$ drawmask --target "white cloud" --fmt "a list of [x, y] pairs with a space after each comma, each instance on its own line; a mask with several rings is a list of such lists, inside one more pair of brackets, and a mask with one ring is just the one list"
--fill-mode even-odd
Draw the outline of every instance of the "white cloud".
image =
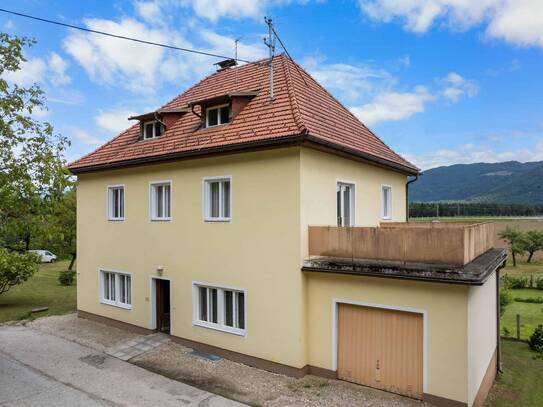
[[396, 121], [406, 119], [417, 113], [424, 112], [426, 104], [436, 99], [425, 86], [417, 86], [413, 92], [385, 92], [378, 95], [372, 102], [356, 107], [350, 109], [361, 121], [370, 126], [386, 121]]
[[451, 102], [456, 103], [462, 98], [465, 97], [471, 98], [478, 94], [479, 88], [475, 81], [467, 79], [455, 72], [451, 72], [445, 77], [440, 81], [444, 84], [444, 88], [442, 92], [443, 97]]
[[96, 146], [100, 145], [104, 143], [104, 141], [97, 138], [93, 136], [88, 134], [86, 131], [79, 129], [75, 128], [72, 132], [76, 139], [77, 139], [81, 142], [86, 145]]
[[539, 0], [400, 0], [359, 0], [359, 4], [364, 13], [374, 20], [388, 22], [399, 19], [404, 22], [404, 26], [407, 30], [420, 33], [426, 32], [437, 22], [443, 22], [453, 29], [460, 30], [467, 29], [476, 25], [485, 24], [487, 37], [501, 39], [516, 45], [527, 46], [538, 46], [543, 47], [543, 2]]
[[50, 73], [50, 77], [49, 78], [53, 85], [60, 86], [66, 85], [70, 83], [72, 79], [65, 73], [68, 67], [68, 63], [59, 55], [55, 52], [51, 52], [48, 61], [48, 69]]
[[543, 141], [539, 141], [531, 148], [525, 148], [509, 150], [498, 150], [492, 145], [484, 145], [468, 144], [462, 145], [456, 148], [435, 150], [419, 154], [415, 154], [401, 153], [404, 157], [424, 170], [441, 166], [456, 164], [465, 164], [481, 162], [500, 162], [512, 160], [516, 160], [522, 162], [543, 160]]
[[[180, 81], [196, 79], [213, 70], [213, 62], [218, 61], [214, 58], [177, 51], [167, 51], [163, 48], [90, 34], [77, 32], [69, 35], [64, 41], [64, 47], [84, 69], [92, 80], [98, 84], [123, 87], [133, 92], [151, 94], [156, 92], [160, 86], [166, 82], [175, 82], [178, 86]], [[182, 33], [167, 25], [151, 26], [131, 18], [124, 18], [119, 21], [96, 19], [86, 20], [85, 24], [91, 29], [105, 31], [120, 35], [192, 49], [196, 48], [217, 54], [233, 55], [234, 47], [233, 39], [208, 30], [197, 27], [191, 28], [191, 41], [186, 40]], [[265, 55], [263, 44], [256, 44], [239, 43], [239, 57], [246, 59], [257, 59]], [[190, 41], [198, 42], [197, 47]]]
[[106, 111], [100, 111], [98, 115], [95, 117], [95, 121], [98, 126], [102, 129], [110, 133], [117, 134], [124, 130], [128, 128], [132, 124], [128, 121], [128, 117], [136, 115], [137, 113], [129, 109], [121, 108], [117, 108], [112, 110]]
[[361, 64], [357, 65], [339, 63], [335, 64], [325, 64], [323, 58], [315, 57], [304, 59], [303, 64], [312, 76], [325, 87], [333, 92], [337, 92], [339, 96], [351, 101], [366, 97], [370, 97], [378, 91], [390, 88], [397, 80], [385, 70], [374, 68], [368, 65]]
[[23, 87], [27, 87], [32, 85], [32, 84], [41, 82], [44, 78], [47, 68], [45, 62], [40, 58], [31, 58], [26, 61], [21, 63], [19, 70], [13, 72], [9, 71], [4, 73], [4, 77], [7, 81], [18, 85]]
[[137, 14], [145, 20], [149, 22], [159, 22], [164, 16], [161, 10], [161, 4], [157, 1], [136, 1], [135, 6]]

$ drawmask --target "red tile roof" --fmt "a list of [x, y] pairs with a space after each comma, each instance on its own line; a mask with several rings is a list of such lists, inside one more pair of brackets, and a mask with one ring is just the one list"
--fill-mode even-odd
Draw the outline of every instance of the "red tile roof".
[[303, 142], [319, 144], [329, 149], [334, 149], [410, 173], [418, 173], [418, 168], [394, 152], [306, 72], [283, 54], [274, 58], [274, 101], [269, 100], [269, 68], [266, 61], [223, 70], [213, 73], [165, 105], [161, 109], [183, 108], [195, 101], [216, 98], [233, 92], [258, 91], [258, 95], [253, 98], [230, 124], [206, 129], [200, 127], [200, 118], [193, 113], [186, 113], [167, 129], [160, 138], [151, 140], [139, 140], [139, 124], [134, 125], [91, 153], [72, 163], [67, 167], [74, 173], [146, 162], [178, 158], [185, 156], [245, 148], [290, 142]]

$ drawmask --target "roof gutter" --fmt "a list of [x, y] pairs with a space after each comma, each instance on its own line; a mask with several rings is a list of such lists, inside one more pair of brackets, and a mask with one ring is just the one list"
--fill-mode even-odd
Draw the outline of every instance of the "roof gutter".
[[343, 156], [356, 159], [386, 168], [390, 168], [408, 175], [415, 175], [419, 174], [419, 170], [378, 157], [327, 141], [308, 134], [295, 134], [293, 135], [263, 140], [211, 147], [202, 146], [202, 148], [195, 150], [185, 151], [120, 161], [116, 161], [71, 169], [68, 167], [72, 174], [77, 174], [100, 171], [110, 169], [122, 168], [154, 163], [160, 163], [183, 159], [196, 158], [209, 155], [229, 154], [234, 153], [272, 148], [295, 146], [305, 146], [329, 152], [338, 153]]

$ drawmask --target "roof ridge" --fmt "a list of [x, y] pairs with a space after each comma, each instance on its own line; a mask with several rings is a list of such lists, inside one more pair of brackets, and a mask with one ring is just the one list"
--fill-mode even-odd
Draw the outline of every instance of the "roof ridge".
[[285, 59], [290, 59], [283, 54], [280, 55], [282, 56], [281, 60], [283, 64], [283, 68], [284, 74], [287, 80], [287, 91], [289, 96], [289, 100], [294, 112], [293, 116], [296, 123], [301, 133], [308, 133], [308, 129], [303, 122], [301, 111], [299, 107], [291, 77], [290, 69], [288, 61], [285, 62]]
[[294, 61], [291, 61], [299, 67], [306, 77], [307, 77], [311, 80], [320, 88], [333, 99], [336, 104], [358, 122], [372, 135], [387, 148], [394, 154], [406, 162], [413, 166], [417, 168], [416, 166], [396, 152], [376, 134], [361, 120], [345, 106], [331, 93], [312, 76], [301, 66]]

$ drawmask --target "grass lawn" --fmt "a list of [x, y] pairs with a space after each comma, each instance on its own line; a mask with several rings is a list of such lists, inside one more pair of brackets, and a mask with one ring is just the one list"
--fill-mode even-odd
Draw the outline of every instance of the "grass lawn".
[[485, 406], [488, 407], [522, 407], [543, 406], [543, 389], [541, 375], [543, 372], [543, 360], [539, 359], [534, 359], [535, 353], [531, 351], [526, 343], [504, 340], [502, 340], [502, 365], [504, 373], [499, 376], [491, 390]]
[[76, 285], [67, 287], [60, 285], [57, 279], [60, 271], [67, 270], [69, 261], [60, 261], [52, 264], [42, 264], [37, 272], [27, 281], [20, 285], [13, 287], [6, 293], [0, 295], [0, 323], [6, 321], [30, 318], [30, 313], [33, 308], [44, 307], [49, 307], [48, 311], [32, 314], [34, 317], [38, 317], [68, 313], [76, 310]]
[[[509, 336], [516, 337], [516, 315], [520, 314], [520, 337], [527, 340], [539, 324], [543, 324], [543, 304], [527, 303], [512, 301], [507, 307], [505, 312], [501, 319], [502, 335], [504, 335], [504, 327], [509, 330]], [[510, 294], [513, 299], [517, 297], [522, 298], [532, 298], [543, 297], [543, 290], [527, 289], [518, 289], [514, 290], [509, 290]]]

